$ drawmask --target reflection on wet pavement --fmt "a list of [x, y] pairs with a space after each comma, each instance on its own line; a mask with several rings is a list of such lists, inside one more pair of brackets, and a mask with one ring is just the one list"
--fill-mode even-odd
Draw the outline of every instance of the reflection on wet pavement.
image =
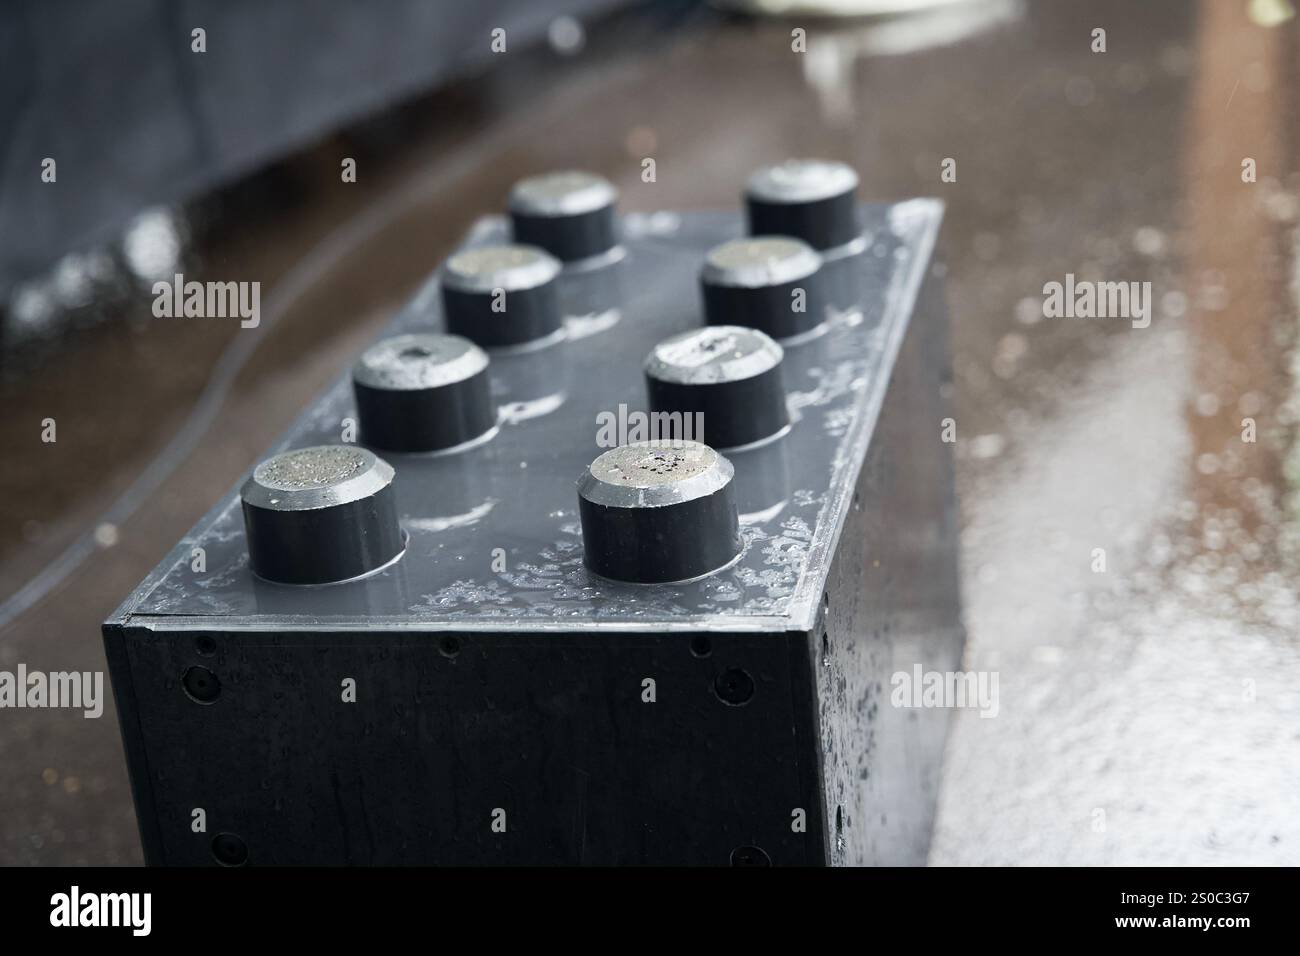
[[[1296, 19], [1267, 27], [1249, 19], [1258, 3], [1112, 2], [986, 2], [929, 25], [825, 25], [810, 30], [807, 59], [791, 54], [789, 24], [703, 19], [654, 43], [624, 19], [593, 29], [581, 56], [503, 68], [475, 95], [436, 96], [408, 110], [429, 133], [405, 135], [399, 157], [365, 164], [354, 193], [332, 183], [340, 143], [325, 144], [281, 170], [308, 198], [209, 239], [192, 254], [207, 267], [262, 280], [270, 291], [321, 241], [331, 251], [258, 345], [210, 427], [142, 511], [96, 538], [96, 549], [58, 590], [0, 633], [0, 667], [103, 669], [97, 624], [388, 318], [480, 212], [497, 210], [512, 179], [544, 167], [586, 166], [614, 180], [629, 211], [732, 205], [750, 168], [795, 153], [845, 158], [861, 172], [864, 199], [937, 194], [949, 204], [944, 238], [953, 326], [968, 669], [1000, 673], [998, 717], [959, 711], [950, 737], [932, 863], [1300, 863], [1300, 606], [1297, 602], [1295, 329], [1300, 288], [1300, 117]], [[151, 322], [147, 298], [123, 297], [122, 318], [60, 343], [59, 360], [0, 386], [0, 442], [26, 450], [42, 416], [59, 417], [59, 445], [5, 460], [0, 589], [5, 596], [96, 520], [175, 431], [232, 335], [227, 329]], [[50, 712], [7, 714], [0, 728], [0, 863], [139, 861], [115, 716], [95, 721]], [[1067, 279], [1151, 283], [1153, 320], [1044, 318], [1043, 285]], [[397, 197], [391, 216], [372, 219], [363, 243], [331, 246], [358, 218]], [[643, 156], [657, 158], [658, 182], [641, 182]], [[1089, 50], [1097, 26], [1108, 29], [1107, 53]], [[956, 182], [940, 180], [944, 159], [955, 159]], [[1256, 182], [1242, 182], [1243, 159], [1254, 159]]]
[[[1296, 220], [1294, 34], [1252, 26], [1237, 5], [1206, 3], [1195, 34], [1122, 64], [1118, 73], [1089, 78], [1093, 97], [1122, 102], [1138, 92], [1112, 89], [1124, 77], [1177, 76], [1185, 112], [1168, 139], [1114, 140], [1109, 157], [1130, 168], [1162, 170], [1181, 194], [1133, 203], [1136, 229], [1113, 211], [1111, 228], [1088, 238], [1093, 262], [1077, 261], [1072, 270], [1112, 279], [1152, 279], [1158, 304], [1156, 323], [1140, 331], [1117, 322], [1079, 383], [1061, 382], [1049, 413], [1004, 413], [1012, 434], [988, 445], [998, 453], [962, 469], [969, 668], [1000, 671], [1003, 703], [999, 720], [962, 712], [950, 743], [933, 863], [1094, 864], [1295, 864], [1300, 858], [1298, 635], [1293, 529], [1284, 467], [1294, 435], [1292, 347], [1296, 315], [1294, 228]], [[1032, 298], [1014, 311], [1026, 329], [998, 342], [992, 374], [1013, 381], [1030, 371], [1046, 322]], [[1242, 182], [1244, 157], [1255, 160], [1259, 182]]]

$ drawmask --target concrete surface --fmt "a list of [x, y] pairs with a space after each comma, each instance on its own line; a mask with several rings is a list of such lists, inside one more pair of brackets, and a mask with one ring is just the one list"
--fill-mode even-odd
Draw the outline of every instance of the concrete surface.
[[[479, 212], [500, 206], [510, 181], [527, 171], [578, 164], [612, 177], [631, 210], [732, 204], [750, 167], [794, 153], [842, 157], [861, 170], [864, 198], [939, 195], [950, 204], [945, 238], [956, 348], [955, 393], [970, 668], [1000, 674], [999, 716], [960, 711], [949, 743], [933, 863], [1300, 863], [1300, 615], [1297, 603], [1295, 393], [1300, 185], [1296, 19], [1272, 28], [1257, 23], [1268, 4], [1218, 0], [1016, 4], [994, 0], [907, 23], [758, 23], [691, 14], [663, 34], [642, 18], [595, 27], [578, 55], [510, 54], [491, 75], [406, 105], [389, 125], [344, 133], [283, 164], [248, 190], [179, 213], [187, 273], [264, 282], [261, 328], [152, 319], [147, 287], [118, 296], [120, 315], [52, 344], [1, 382], [0, 595], [10, 595], [89, 530], [178, 432], [212, 372], [235, 371], [206, 425], [164, 461], [177, 465], [135, 515], [115, 515], [61, 585], [0, 631], [0, 668], [103, 669], [97, 624], [383, 322]], [[140, 856], [115, 720], [63, 711], [0, 711], [0, 864], [139, 862]], [[1154, 320], [1043, 318], [1043, 285], [1076, 277], [1153, 283]], [[338, 183], [340, 157], [361, 154], [357, 184]], [[58, 419], [58, 443], [40, 443], [40, 419]], [[808, 53], [791, 52], [791, 27], [808, 29]], [[657, 159], [657, 182], [640, 181], [643, 157]], [[957, 182], [940, 181], [943, 158], [957, 159]], [[1242, 183], [1242, 158], [1256, 160], [1258, 182]], [[1107, 52], [1090, 51], [1095, 27], [1107, 29]], [[1242, 442], [1244, 418], [1254, 419], [1258, 441]]]

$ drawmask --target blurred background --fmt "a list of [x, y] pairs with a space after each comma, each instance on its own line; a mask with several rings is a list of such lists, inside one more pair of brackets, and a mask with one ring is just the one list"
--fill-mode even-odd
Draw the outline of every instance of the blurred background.
[[[1300, 864], [1300, 642], [1296, 330], [1300, 304], [1300, 33], [1290, 0], [859, 0], [635, 3], [618, 0], [128, 1], [6, 4], [0, 25], [0, 669], [104, 670], [98, 624], [389, 318], [480, 215], [501, 210], [509, 184], [526, 173], [571, 166], [602, 173], [621, 189], [624, 210], [734, 207], [751, 168], [794, 155], [844, 159], [860, 172], [864, 200], [937, 195], [949, 205], [943, 243], [953, 324], [968, 669], [1000, 673], [999, 716], [959, 711], [948, 746], [932, 864]], [[112, 706], [96, 721], [73, 711], [0, 710], [0, 864], [128, 864], [142, 861]], [[262, 282], [261, 325], [154, 318], [151, 284], [174, 275]], [[1043, 286], [1066, 277], [1153, 283], [1153, 322], [1043, 318]], [[356, 160], [356, 183], [340, 180], [343, 159]], [[641, 181], [643, 159], [656, 159], [657, 181]], [[42, 421], [53, 418], [58, 442], [42, 442]], [[940, 178], [945, 159], [956, 160], [956, 182]]]

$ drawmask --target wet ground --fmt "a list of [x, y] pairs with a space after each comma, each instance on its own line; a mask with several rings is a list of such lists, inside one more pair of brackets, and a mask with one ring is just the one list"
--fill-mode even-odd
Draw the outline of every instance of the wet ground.
[[[1300, 305], [1300, 88], [1297, 19], [1267, 27], [1277, 2], [1015, 3], [992, 0], [919, 21], [843, 25], [733, 21], [702, 12], [671, 20], [624, 17], [592, 29], [579, 53], [515, 53], [495, 70], [323, 143], [234, 190], [144, 221], [134, 234], [136, 265], [178, 243], [187, 271], [263, 281], [261, 327], [152, 319], [148, 289], [119, 292], [105, 321], [7, 352], [0, 422], [0, 596], [0, 668], [102, 670], [98, 623], [371, 336], [482, 211], [498, 209], [509, 184], [522, 173], [558, 166], [587, 166], [612, 178], [629, 210], [729, 206], [751, 166], [797, 153], [844, 158], [860, 170], [866, 199], [936, 194], [948, 202], [945, 244], [954, 331], [958, 470], [970, 669], [999, 673], [999, 716], [959, 712], [948, 750], [932, 863], [1300, 863], [1300, 606], [1297, 602], [1295, 328]], [[93, 721], [67, 711], [0, 712], [0, 863], [129, 863], [141, 860], [114, 715]], [[1151, 283], [1152, 320], [1044, 318], [1043, 285], [1067, 278]], [[341, 157], [358, 156], [358, 183], [338, 182]], [[791, 26], [808, 28], [808, 52], [791, 52]], [[39, 442], [43, 418], [57, 420], [58, 442]], [[657, 182], [641, 182], [643, 158], [656, 158]], [[1092, 52], [1094, 28], [1106, 29], [1107, 52]], [[945, 158], [956, 159], [956, 182], [941, 180]], [[22, 314], [41, 316], [38, 288]]]

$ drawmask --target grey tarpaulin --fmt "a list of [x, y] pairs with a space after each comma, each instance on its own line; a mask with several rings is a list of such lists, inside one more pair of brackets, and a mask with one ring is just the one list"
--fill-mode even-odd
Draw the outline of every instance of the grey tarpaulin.
[[[108, 4], [89, 0], [17, 1], [0, 7], [0, 301], [17, 281], [45, 270], [64, 253], [115, 238], [134, 214], [151, 205], [184, 200], [235, 178], [343, 124], [471, 69], [490, 67], [492, 29], [505, 29], [508, 51], [535, 43], [555, 17], [566, 14], [581, 17], [620, 5], [620, 0], [318, 0], [120, 0]], [[41, 163], [48, 156], [57, 161], [57, 184], [41, 182]], [[206, 30], [206, 53], [191, 52], [191, 30]]]

